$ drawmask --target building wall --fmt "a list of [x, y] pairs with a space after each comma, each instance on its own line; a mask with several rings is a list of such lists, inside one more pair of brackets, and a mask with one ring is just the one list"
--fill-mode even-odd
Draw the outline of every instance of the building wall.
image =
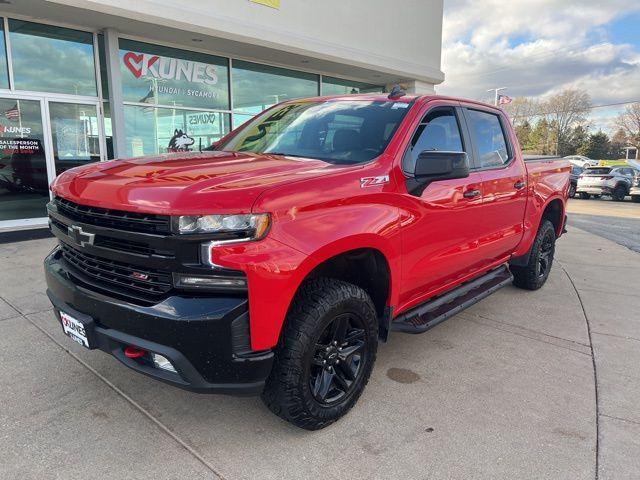
[[51, 2], [178, 29], [261, 46], [388, 73], [395, 73], [400, 78], [411, 81], [416, 80], [429, 84], [440, 83], [444, 77], [440, 69], [443, 0], [404, 0], [401, 4], [380, 0], [280, 0], [280, 7], [276, 9], [246, 0], [192, 0], [188, 2], [160, 0], [48, 0]]
[[440, 66], [442, 0], [405, 0], [402, 10], [395, 10], [381, 0], [280, 0], [279, 10], [247, 0], [21, 0], [0, 5], [0, 225], [0, 231], [46, 226], [45, 205], [50, 198], [49, 184], [66, 169], [96, 161], [206, 147], [237, 126], [276, 102], [306, 97], [383, 91], [400, 82], [411, 93], [430, 93], [443, 78]]

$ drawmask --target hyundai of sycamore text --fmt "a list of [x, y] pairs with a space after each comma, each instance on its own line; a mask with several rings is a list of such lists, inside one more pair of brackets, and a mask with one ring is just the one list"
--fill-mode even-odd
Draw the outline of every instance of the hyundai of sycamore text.
[[228, 134], [206, 152], [185, 152], [91, 164], [62, 173], [51, 186], [55, 198], [48, 206], [50, 228], [60, 243], [45, 260], [48, 294], [64, 332], [86, 348], [104, 350], [134, 370], [172, 385], [198, 392], [260, 395], [274, 413], [300, 427], [317, 430], [339, 419], [356, 403], [370, 377], [379, 344], [393, 332], [421, 333], [511, 282], [531, 291], [544, 285], [552, 265], [556, 240], [564, 231], [570, 163], [557, 159], [524, 159], [507, 116], [498, 108], [466, 100], [435, 96], [410, 96], [403, 93], [314, 98], [280, 103]]

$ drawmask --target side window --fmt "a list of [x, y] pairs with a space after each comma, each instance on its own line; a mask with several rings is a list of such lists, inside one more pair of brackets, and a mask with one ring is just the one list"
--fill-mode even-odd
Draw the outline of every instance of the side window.
[[509, 153], [505, 136], [498, 115], [482, 111], [467, 109], [470, 125], [471, 137], [478, 150], [479, 161], [482, 168], [491, 167], [499, 167], [509, 162]]
[[405, 155], [403, 163], [403, 170], [407, 172], [413, 172], [415, 169], [415, 163], [420, 153], [426, 150], [459, 152], [464, 151], [460, 131], [454, 110], [449, 108], [436, 110], [427, 114], [418, 127], [412, 138], [409, 149]]

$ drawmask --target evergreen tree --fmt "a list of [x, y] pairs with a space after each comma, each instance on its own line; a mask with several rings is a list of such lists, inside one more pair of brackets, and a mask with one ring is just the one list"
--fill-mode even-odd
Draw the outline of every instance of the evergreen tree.
[[531, 124], [527, 120], [515, 126], [515, 131], [519, 144], [524, 151], [528, 141], [530, 133], [531, 135], [532, 128]]
[[590, 135], [588, 141], [578, 149], [578, 154], [583, 155], [596, 160], [605, 159], [609, 158], [611, 149], [609, 137], [606, 133], [600, 131]]
[[563, 156], [570, 155], [574, 155], [579, 151], [580, 147], [588, 142], [589, 135], [587, 129], [581, 125], [578, 125], [571, 130], [565, 150], [560, 154]]

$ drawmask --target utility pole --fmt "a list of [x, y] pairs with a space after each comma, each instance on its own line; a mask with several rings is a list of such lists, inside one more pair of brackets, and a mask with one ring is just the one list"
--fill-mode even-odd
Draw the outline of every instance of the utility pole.
[[498, 106], [499, 94], [499, 92], [506, 89], [508, 87], [502, 87], [500, 88], [495, 88], [487, 90], [487, 92], [495, 92], [495, 96], [494, 103], [495, 106]]

